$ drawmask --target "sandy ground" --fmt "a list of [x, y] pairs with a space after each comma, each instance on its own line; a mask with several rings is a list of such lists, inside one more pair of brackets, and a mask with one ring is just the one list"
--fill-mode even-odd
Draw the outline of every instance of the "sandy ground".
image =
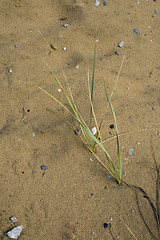
[[[160, 9], [159, 0], [127, 0], [108, 0], [106, 7], [101, 0], [99, 6], [95, 6], [95, 0], [67, 0], [59, 1], [51, 0], [27, 1], [19, 0], [0, 0], [0, 88], [1, 116], [0, 120], [1, 154], [0, 178], [1, 182], [0, 211], [1, 228], [0, 235], [3, 240], [8, 239], [6, 232], [18, 225], [23, 225], [23, 230], [19, 238], [25, 240], [74, 239], [79, 240], [136, 239], [140, 240], [152, 239], [141, 218], [137, 207], [135, 192], [129, 188], [123, 187], [119, 188], [113, 179], [106, 179], [107, 172], [92, 155], [74, 132], [72, 126], [78, 128], [77, 123], [55, 102], [38, 88], [42, 87], [60, 100], [65, 103], [62, 92], [58, 92], [59, 88], [49, 69], [51, 68], [66, 88], [66, 84], [63, 71], [68, 79], [76, 104], [85, 121], [89, 125], [88, 72], [92, 75], [92, 71], [95, 34], [97, 41], [94, 99], [94, 108], [99, 124], [104, 117], [102, 129], [103, 139], [108, 139], [105, 146], [112, 158], [116, 161], [116, 141], [114, 128], [110, 136], [110, 126], [113, 122], [113, 117], [107, 104], [104, 89], [104, 81], [110, 95], [116, 86], [112, 100], [116, 114], [120, 134], [126, 133], [120, 136], [120, 147], [123, 165], [123, 170], [127, 175], [122, 178], [129, 183], [143, 188], [154, 203], [155, 195], [156, 173], [154, 159], [160, 164], [159, 158], [160, 146], [160, 53], [159, 49], [160, 45]], [[153, 233], [157, 236], [156, 222], [146, 199], [139, 195], [140, 205], [145, 218]], [[124, 56], [124, 62], [120, 75], [116, 84], [116, 80]], [[14, 225], [10, 219], [13, 215], [18, 219]], [[126, 43], [121, 49], [117, 46], [122, 40]], [[129, 156], [129, 149], [135, 149], [134, 156]], [[104, 228], [104, 223], [111, 223], [111, 228]], [[47, 171], [40, 170], [43, 164], [47, 166]], [[139, 29], [139, 34], [134, 34], [133, 29]], [[120, 55], [116, 55], [115, 51], [120, 51]], [[101, 152], [97, 149], [99, 157]], [[68, 27], [63, 26], [68, 23]]]

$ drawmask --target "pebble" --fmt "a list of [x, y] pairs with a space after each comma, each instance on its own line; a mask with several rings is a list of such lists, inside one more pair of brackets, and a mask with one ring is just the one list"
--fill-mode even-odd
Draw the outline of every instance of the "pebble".
[[106, 223], [104, 223], [104, 228], [107, 228], [108, 226], [108, 224]]
[[126, 161], [128, 161], [128, 159], [126, 158], [123, 159]]
[[134, 149], [130, 149], [129, 151], [129, 155], [134, 156]]
[[18, 48], [18, 45], [15, 45], [15, 48]]
[[120, 55], [120, 51], [116, 51], [115, 53], [116, 55]]
[[76, 129], [75, 132], [76, 135], [80, 135], [81, 133], [81, 129]]
[[61, 48], [65, 51], [68, 49], [65, 47]]
[[119, 46], [120, 48], [124, 46], [125, 42], [123, 41], [122, 41], [118, 44], [118, 48]]
[[45, 170], [43, 171], [47, 170], [47, 166], [43, 165], [41, 165], [41, 170]]
[[109, 180], [110, 179], [113, 177], [109, 174], [106, 174], [106, 176]]
[[76, 65], [76, 69], [79, 69], [79, 65]]
[[13, 72], [11, 68], [7, 71], [10, 73], [12, 73]]
[[110, 126], [111, 129], [115, 128], [115, 127], [112, 123]]
[[62, 90], [60, 89], [58, 89], [58, 92], [62, 92]]
[[69, 26], [69, 24], [65, 24], [63, 25], [65, 28]]
[[96, 0], [95, 6], [99, 6], [100, 2], [99, 0]]
[[126, 172], [122, 172], [124, 176], [126, 176]]
[[13, 222], [12, 223], [18, 222], [17, 221], [16, 217], [12, 217], [9, 219]]
[[92, 130], [93, 135], [94, 135], [98, 132], [97, 131], [96, 127], [93, 127]]
[[134, 28], [133, 33], [137, 35], [138, 33], [139, 35], [139, 29], [135, 29]]
[[103, 5], [107, 5], [107, 2], [105, 1], [104, 0]]
[[155, 13], [158, 14], [160, 13], [159, 11], [154, 10]]
[[136, 210], [132, 209], [131, 212], [134, 213], [135, 211]]
[[89, 158], [89, 161], [92, 162], [93, 162], [92, 158]]
[[20, 235], [23, 228], [23, 226], [21, 225], [19, 225], [17, 226], [11, 230], [12, 231], [7, 232], [7, 236], [11, 239], [17, 239]]
[[32, 133], [32, 136], [35, 137], [35, 133]]

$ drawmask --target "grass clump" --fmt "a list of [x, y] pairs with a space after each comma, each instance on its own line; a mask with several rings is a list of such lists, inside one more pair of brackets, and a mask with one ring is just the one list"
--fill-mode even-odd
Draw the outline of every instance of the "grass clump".
[[[116, 179], [117, 183], [119, 184], [121, 183], [122, 171], [122, 163], [120, 155], [120, 148], [119, 144], [118, 131], [116, 117], [113, 107], [108, 94], [107, 91], [106, 86], [104, 86], [105, 96], [106, 94], [106, 99], [109, 104], [114, 120], [115, 124], [117, 141], [117, 148], [118, 168], [117, 170], [108, 152], [104, 146], [103, 145], [102, 139], [101, 137], [100, 130], [102, 122], [101, 122], [100, 126], [98, 126], [93, 106], [93, 101], [94, 79], [95, 67], [96, 45], [96, 40], [95, 42], [94, 54], [93, 63], [92, 79], [91, 90], [89, 87], [90, 103], [90, 127], [88, 127], [85, 123], [85, 122], [81, 116], [75, 104], [74, 99], [71, 92], [67, 79], [65, 78], [69, 89], [70, 95], [71, 96], [67, 95], [67, 94], [61, 83], [57, 77], [51, 69], [49, 68], [51, 72], [59, 86], [65, 97], [70, 107], [70, 110], [61, 102], [56, 98], [48, 92], [41, 88], [40, 89], [53, 99], [64, 109], [72, 116], [74, 117], [79, 124], [80, 127], [82, 132], [82, 137], [81, 138], [86, 144], [89, 149], [94, 155], [104, 168], [108, 170], [112, 176]], [[106, 165], [100, 160], [95, 152], [95, 149], [97, 145], [101, 148], [105, 155], [107, 161]], [[96, 132], [94, 135], [93, 130], [93, 119], [96, 126]], [[88, 84], [89, 82], [89, 77], [88, 79]]]

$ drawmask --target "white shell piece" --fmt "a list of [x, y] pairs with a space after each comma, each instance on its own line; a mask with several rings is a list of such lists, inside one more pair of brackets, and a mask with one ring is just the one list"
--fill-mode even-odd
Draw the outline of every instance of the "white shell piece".
[[118, 46], [120, 47], [120, 48], [124, 46], [125, 42], [123, 41], [121, 41]]
[[13, 222], [12, 223], [18, 222], [17, 221], [16, 217], [12, 217], [9, 219]]
[[92, 130], [93, 135], [94, 135], [98, 132], [97, 131], [96, 127], [93, 127]]
[[95, 6], [99, 6], [100, 2], [99, 0], [96, 0]]
[[23, 227], [24, 226], [20, 225], [18, 226], [17, 226], [11, 230], [12, 231], [7, 232], [7, 236], [11, 239], [16, 239], [20, 236], [21, 230], [22, 232]]

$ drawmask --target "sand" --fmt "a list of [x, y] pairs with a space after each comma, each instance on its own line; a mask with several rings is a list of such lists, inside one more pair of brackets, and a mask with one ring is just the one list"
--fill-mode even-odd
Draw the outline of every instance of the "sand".
[[[8, 239], [6, 232], [18, 225], [23, 225], [23, 229], [19, 239], [28, 240], [33, 239], [45, 240], [54, 239], [75, 240], [136, 239], [140, 240], [152, 239], [143, 222], [137, 207], [135, 191], [127, 187], [118, 187], [113, 178], [107, 179], [108, 172], [100, 165], [81, 140], [74, 132], [73, 128], [79, 127], [76, 121], [69, 115], [52, 99], [38, 88], [42, 87], [68, 106], [64, 97], [50, 71], [52, 69], [66, 89], [65, 75], [68, 81], [77, 106], [86, 123], [89, 123], [88, 70], [91, 81], [92, 73], [95, 35], [97, 40], [94, 98], [94, 108], [99, 124], [103, 118], [102, 131], [102, 139], [108, 139], [104, 144], [116, 165], [117, 158], [115, 130], [109, 127], [114, 121], [105, 97], [104, 88], [105, 81], [109, 95], [113, 94], [111, 99], [117, 118], [118, 127], [120, 135], [120, 148], [123, 167], [123, 180], [130, 184], [142, 187], [155, 204], [156, 174], [154, 159], [160, 164], [159, 158], [160, 146], [160, 87], [159, 83], [160, 71], [159, 43], [160, 35], [160, 11], [159, 0], [120, 1], [108, 0], [108, 4], [104, 6], [101, 0], [99, 6], [95, 6], [95, 0], [72, 0], [58, 1], [48, 0], [44, 1], [0, 0], [0, 41], [1, 47], [0, 56], [0, 100], [1, 116], [0, 120], [1, 154], [0, 178], [1, 182], [0, 210], [1, 228], [0, 235], [3, 240]], [[142, 194], [138, 194], [141, 208], [144, 216], [153, 233], [157, 236], [156, 223], [151, 209], [147, 201]], [[97, 154], [104, 161], [106, 160], [98, 147]], [[10, 219], [13, 215], [18, 219], [14, 225]], [[104, 223], [111, 223], [111, 228], [104, 228]], [[126, 42], [122, 48], [117, 47], [121, 41]], [[129, 155], [129, 149], [134, 149], [134, 156]], [[123, 60], [123, 65], [118, 80], [117, 77]], [[46, 171], [41, 170], [42, 165], [48, 166]], [[134, 34], [133, 29], [139, 29], [139, 34]], [[118, 50], [121, 55], [115, 55]]]

